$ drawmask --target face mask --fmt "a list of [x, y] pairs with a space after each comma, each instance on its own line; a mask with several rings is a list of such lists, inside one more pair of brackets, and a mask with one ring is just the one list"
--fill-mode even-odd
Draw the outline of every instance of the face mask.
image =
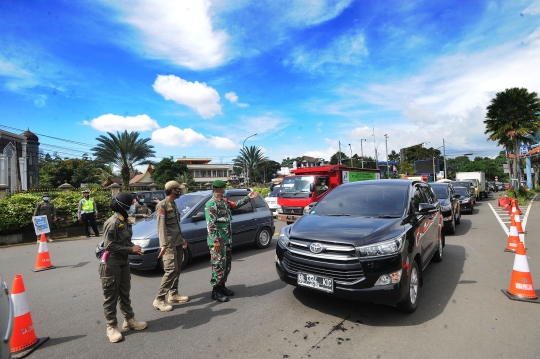
[[140, 203], [144, 203], [144, 199], [140, 199], [139, 201]]
[[130, 205], [129, 213], [131, 213], [135, 212], [135, 207], [133, 204], [131, 207]]
[[43, 199], [45, 202], [49, 201], [49, 197], [43, 197]]

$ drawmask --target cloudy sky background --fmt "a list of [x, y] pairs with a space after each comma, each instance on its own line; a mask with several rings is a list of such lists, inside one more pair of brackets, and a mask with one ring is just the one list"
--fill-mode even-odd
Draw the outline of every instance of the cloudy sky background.
[[[8, 0], [0, 1], [0, 121], [1, 129], [16, 133], [27, 128], [38, 134], [44, 151], [71, 157], [79, 156], [96, 143], [95, 138], [107, 132], [138, 131], [151, 140], [160, 159], [167, 156], [210, 157], [214, 163], [233, 161], [247, 136], [258, 133], [244, 144], [260, 146], [270, 159], [280, 162], [283, 158], [309, 155], [329, 159], [341, 141], [343, 151], [373, 156], [376, 147], [381, 161], [386, 159], [385, 133], [389, 151], [428, 141], [427, 147], [440, 147], [445, 139], [447, 155], [475, 152], [477, 156], [490, 157], [502, 150], [486, 140], [483, 122], [487, 106], [496, 93], [515, 86], [540, 93], [540, 0], [488, 1], [452, 1], [256, 0], [182, 0], [174, 1], [134, 0], [67, 1]], [[79, 142], [70, 144], [51, 137]]]

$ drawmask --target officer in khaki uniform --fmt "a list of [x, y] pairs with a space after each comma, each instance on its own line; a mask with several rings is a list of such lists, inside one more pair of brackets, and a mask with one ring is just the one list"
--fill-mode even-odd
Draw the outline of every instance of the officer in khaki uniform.
[[[53, 220], [57, 221], [56, 211], [53, 203], [50, 202], [49, 192], [44, 192], [42, 197], [42, 201], [37, 204], [34, 212], [34, 216], [38, 216], [45, 215], [47, 218], [49, 228], [53, 228], [52, 227]], [[53, 242], [49, 233], [46, 233], [46, 237], [48, 242]], [[37, 236], [37, 243], [41, 242], [40, 241], [40, 236]]]
[[107, 323], [107, 335], [110, 342], [118, 342], [124, 338], [118, 330], [117, 323], [117, 305], [119, 305], [124, 318], [122, 328], [125, 332], [130, 329], [141, 330], [147, 327], [147, 322], [140, 322], [135, 319], [130, 298], [131, 280], [128, 259], [129, 254], [143, 254], [141, 247], [132, 243], [132, 225], [128, 219], [127, 210], [134, 201], [135, 195], [128, 193], [122, 193], [111, 200], [111, 208], [116, 212], [104, 223], [104, 242], [103, 246], [107, 252], [101, 258], [98, 270], [101, 280], [104, 300], [103, 305], [105, 318]]
[[[180, 225], [180, 215], [176, 203], [173, 201], [180, 196], [180, 189], [181, 185], [176, 181], [170, 181], [165, 184], [165, 192], [167, 197], [156, 205], [156, 213], [158, 234], [161, 250], [158, 255], [158, 259], [162, 257], [164, 271], [165, 273], [153, 304], [154, 308], [164, 312], [172, 311], [173, 307], [169, 303], [184, 303], [188, 301], [189, 297], [178, 294], [178, 284], [183, 258], [183, 248], [187, 248], [187, 244], [182, 235]], [[164, 299], [168, 293], [168, 298], [167, 303]]]

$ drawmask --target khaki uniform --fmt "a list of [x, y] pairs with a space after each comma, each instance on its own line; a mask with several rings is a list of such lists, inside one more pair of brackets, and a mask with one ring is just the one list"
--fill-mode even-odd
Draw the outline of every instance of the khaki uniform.
[[124, 317], [129, 320], [135, 316], [131, 306], [130, 293], [130, 270], [128, 260], [128, 255], [133, 254], [132, 247], [135, 245], [131, 242], [132, 234], [131, 222], [125, 220], [122, 215], [116, 213], [106, 221], [104, 225], [104, 246], [109, 253], [105, 264], [100, 260], [98, 271], [101, 279], [104, 299], [104, 314], [108, 325], [113, 326], [117, 326], [117, 302], [120, 306], [120, 309]]
[[160, 247], [167, 246], [167, 248], [162, 256], [164, 271], [165, 272], [159, 289], [156, 296], [157, 300], [164, 300], [167, 293], [170, 295], [178, 294], [178, 283], [181, 270], [181, 266], [183, 259], [183, 250], [182, 246], [184, 239], [181, 232], [180, 223], [180, 217], [177, 206], [175, 202], [170, 202], [167, 197], [156, 205], [156, 211], [157, 225]]
[[134, 224], [144, 219], [145, 213], [148, 217], [152, 212], [152, 211], [146, 204], [142, 205], [140, 203], [136, 203], [135, 206], [135, 212], [134, 212], [130, 215], [130, 219], [132, 222]]
[[[56, 217], [56, 211], [54, 205], [49, 201], [40, 201], [37, 205], [34, 212], [34, 216], [37, 216], [46, 215], [49, 227], [50, 228], [52, 229], [52, 225], [55, 217]], [[50, 233], [46, 233], [47, 242], [48, 241], [50, 241]], [[38, 241], [40, 240], [40, 236], [37, 236]]]

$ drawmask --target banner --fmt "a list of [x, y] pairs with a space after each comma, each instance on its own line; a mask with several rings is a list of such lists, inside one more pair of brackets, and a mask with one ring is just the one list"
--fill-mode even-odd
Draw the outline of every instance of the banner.
[[370, 172], [359, 172], [347, 171], [343, 171], [342, 174], [342, 182], [345, 183], [361, 181], [378, 179], [378, 173]]

